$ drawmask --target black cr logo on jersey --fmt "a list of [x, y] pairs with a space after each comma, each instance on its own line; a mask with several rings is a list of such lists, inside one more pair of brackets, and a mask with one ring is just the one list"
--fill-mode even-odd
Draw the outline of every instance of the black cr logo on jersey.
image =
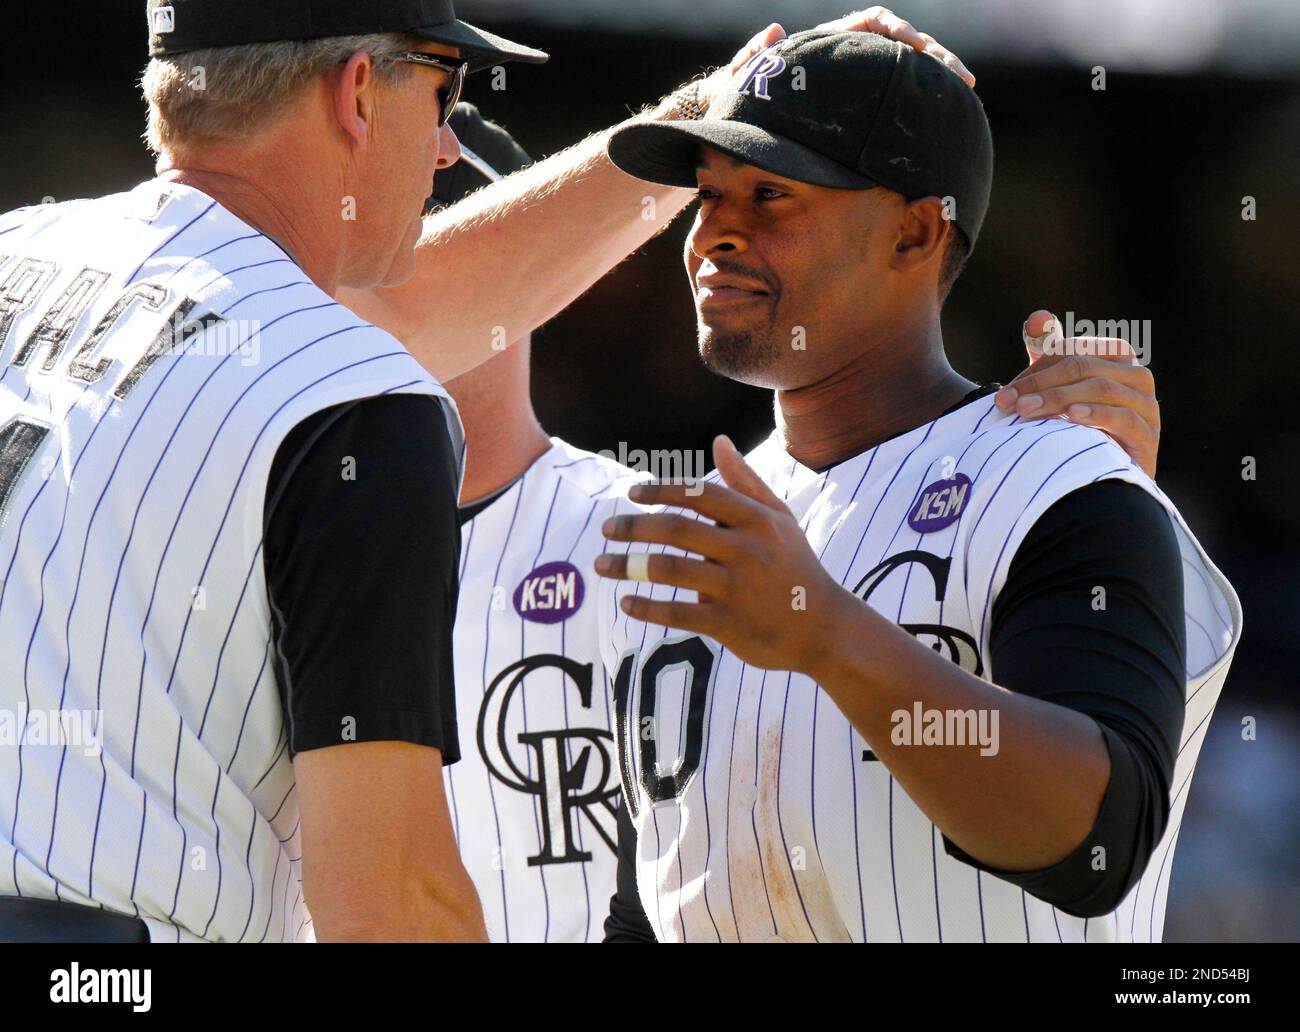
[[[952, 557], [941, 558], [931, 553], [918, 550], [908, 550], [886, 558], [864, 576], [852, 590], [854, 594], [866, 601], [885, 578], [900, 568], [913, 563], [926, 568], [934, 585], [936, 601], [943, 601], [952, 565]], [[900, 623], [899, 626], [963, 669], [977, 676], [982, 676], [983, 669], [977, 643], [968, 633], [942, 624]]]
[[512, 699], [528, 675], [543, 668], [557, 668], [565, 677], [564, 691], [572, 682], [583, 709], [592, 709], [593, 669], [590, 663], [579, 663], [562, 655], [544, 654], [524, 658], [508, 666], [493, 679], [485, 694], [477, 726], [477, 746], [491, 774], [510, 788], [537, 796], [540, 808], [541, 852], [527, 860], [529, 866], [590, 861], [594, 855], [577, 847], [575, 814], [583, 814], [611, 852], [616, 851], [615, 800], [619, 787], [612, 755], [612, 735], [603, 728], [569, 728], [518, 733], [514, 740], [533, 752], [532, 776], [512, 753], [507, 727]]

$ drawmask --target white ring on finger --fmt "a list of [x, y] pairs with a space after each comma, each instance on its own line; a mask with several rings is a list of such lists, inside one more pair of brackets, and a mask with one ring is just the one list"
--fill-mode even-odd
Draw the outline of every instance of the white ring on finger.
[[645, 553], [636, 553], [627, 555], [626, 562], [626, 569], [627, 579], [647, 583], [651, 582], [648, 571], [649, 554]]

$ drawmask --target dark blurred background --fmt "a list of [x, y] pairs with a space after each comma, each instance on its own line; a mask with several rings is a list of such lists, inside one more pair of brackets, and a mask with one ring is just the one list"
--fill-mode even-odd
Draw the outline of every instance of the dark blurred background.
[[[1300, 323], [1300, 7], [1291, 0], [962, 0], [899, 1], [893, 8], [960, 54], [977, 76], [998, 152], [993, 197], [978, 249], [945, 308], [945, 339], [958, 370], [983, 382], [1010, 379], [1025, 364], [1018, 334], [1023, 317], [1039, 306], [1079, 319], [1129, 319], [1150, 327], [1147, 341], [1165, 422], [1158, 479], [1241, 596], [1246, 630], [1195, 774], [1173, 869], [1166, 940], [1295, 939], [1300, 936], [1300, 724], [1295, 701], [1300, 657], [1300, 429], [1292, 327]], [[693, 311], [680, 259], [689, 218], [685, 216], [535, 336], [536, 405], [548, 430], [588, 449], [705, 449], [720, 430], [751, 446], [771, 429], [770, 395], [710, 376], [695, 358]], [[488, 73], [471, 80], [467, 96], [508, 129], [537, 158], [617, 121], [707, 67], [724, 62], [749, 36], [774, 19], [791, 32], [845, 13], [848, 0], [664, 0], [632, 6], [625, 0], [457, 0], [458, 14], [553, 54], [546, 67], [508, 66], [499, 90]], [[145, 114], [136, 83], [146, 61], [144, 0], [79, 0], [10, 10], [0, 158], [0, 209], [118, 191], [151, 176], [152, 163], [140, 140]], [[1246, 717], [1255, 718], [1256, 739], [1242, 737]], [[1254, 458], [1254, 480], [1242, 476], [1247, 457]], [[1242, 219], [1251, 197], [1256, 217]]]

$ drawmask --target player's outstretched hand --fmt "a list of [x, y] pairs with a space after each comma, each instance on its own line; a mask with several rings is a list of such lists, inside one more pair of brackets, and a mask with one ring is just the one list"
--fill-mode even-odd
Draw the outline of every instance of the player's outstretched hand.
[[692, 484], [645, 483], [632, 488], [628, 496], [637, 503], [691, 510], [706, 519], [669, 511], [614, 516], [601, 527], [608, 541], [668, 545], [693, 554], [685, 557], [658, 553], [603, 554], [595, 560], [595, 571], [606, 578], [655, 582], [697, 592], [697, 602], [627, 594], [619, 604], [634, 619], [697, 633], [713, 638], [744, 661], [757, 667], [813, 673], [825, 653], [824, 617], [847, 592], [826, 573], [792, 513], [751, 468], [726, 436], [714, 439], [714, 462], [726, 485], [714, 483]]
[[[874, 6], [865, 10], [853, 12], [841, 18], [817, 25], [816, 29], [871, 32], [902, 43], [918, 51], [930, 54], [951, 69], [971, 87], [975, 85], [975, 78], [958, 57], [928, 34], [918, 31], [907, 21], [882, 6]], [[772, 23], [754, 36], [734, 55], [730, 62], [701, 82], [698, 99], [703, 107], [726, 86], [734, 74], [760, 51], [786, 37], [787, 33], [779, 23]]]
[[1149, 368], [1139, 365], [1130, 343], [1120, 338], [1079, 337], [1063, 338], [1059, 322], [1050, 311], [1038, 310], [1025, 321], [1023, 335], [1031, 364], [994, 397], [1002, 412], [1018, 412], [1022, 417], [1035, 419], [1061, 416], [1072, 422], [1099, 429], [1110, 435], [1148, 476], [1155, 477], [1160, 433], [1160, 408], [1155, 396], [1154, 380]]

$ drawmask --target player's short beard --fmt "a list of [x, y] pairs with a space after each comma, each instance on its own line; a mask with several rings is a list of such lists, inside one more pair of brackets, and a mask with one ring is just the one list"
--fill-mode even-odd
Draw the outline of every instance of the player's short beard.
[[764, 374], [773, 368], [781, 357], [781, 345], [768, 326], [758, 330], [724, 331], [700, 323], [698, 333], [699, 356], [710, 371], [737, 381], [761, 384], [765, 379]]

